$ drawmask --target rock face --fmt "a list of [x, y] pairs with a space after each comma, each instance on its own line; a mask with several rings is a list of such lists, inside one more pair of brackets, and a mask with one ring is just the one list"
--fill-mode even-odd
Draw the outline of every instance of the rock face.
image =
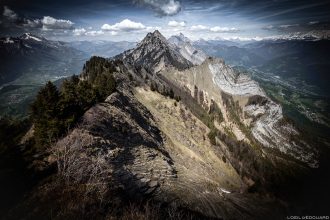
[[230, 67], [224, 63], [224, 61], [220, 59], [209, 59], [208, 67], [212, 75], [213, 83], [217, 85], [223, 92], [234, 95], [243, 95], [241, 96], [256, 95], [265, 96], [265, 94], [256, 82], [250, 79], [247, 75], [236, 72]]
[[[265, 147], [273, 148], [304, 162], [313, 167], [317, 167], [316, 152], [309, 145], [304, 142], [299, 140], [299, 132], [291, 125], [283, 120], [282, 107], [268, 98], [260, 86], [248, 76], [244, 74], [236, 72], [230, 67], [225, 64], [223, 60], [216, 58], [208, 58], [204, 63], [198, 66], [182, 71], [171, 70], [163, 71], [162, 74], [167, 78], [178, 84], [181, 88], [188, 88], [193, 98], [199, 93], [203, 95], [203, 103], [200, 103], [208, 110], [213, 99], [219, 105], [226, 119], [222, 126], [229, 126], [233, 127], [233, 131], [242, 130], [231, 123], [230, 112], [229, 106], [225, 104], [221, 93], [224, 93], [232, 97], [235, 102], [239, 104], [235, 107], [238, 111], [242, 111], [242, 114], [238, 115], [240, 117], [239, 121], [246, 126], [250, 126], [254, 138]], [[263, 97], [262, 102], [248, 102], [249, 98], [254, 97]], [[239, 134], [236, 138], [240, 138]]]
[[189, 60], [192, 64], [197, 65], [201, 64], [208, 56], [202, 51], [197, 49], [193, 47], [191, 41], [181, 33], [177, 36], [173, 36], [168, 39], [168, 43], [169, 42], [173, 45], [175, 50], [181, 54], [185, 59]]
[[133, 65], [137, 68], [143, 68], [152, 73], [156, 73], [167, 67], [174, 67], [181, 70], [192, 66], [192, 63], [181, 55], [181, 54], [173, 49], [171, 44], [169, 44], [165, 37], [161, 35], [159, 31], [156, 31], [152, 33], [148, 33], [146, 37], [133, 49], [127, 51], [115, 57], [115, 59], [122, 59], [126, 62]]

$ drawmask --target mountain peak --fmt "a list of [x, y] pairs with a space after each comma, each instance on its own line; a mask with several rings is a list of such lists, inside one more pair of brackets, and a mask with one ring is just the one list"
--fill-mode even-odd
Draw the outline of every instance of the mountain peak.
[[156, 38], [157, 38], [163, 41], [166, 41], [166, 38], [157, 30], [153, 31], [155, 32], [149, 32], [145, 38], [145, 39]]
[[184, 34], [180, 32], [181, 33], [177, 36], [183, 39], [185, 39], [186, 38]]
[[160, 46], [161, 45], [167, 45], [168, 43], [165, 37], [157, 30], [153, 31], [155, 32], [149, 32], [143, 40], [137, 45], [138, 47], [142, 45], [144, 45], [151, 44]]
[[125, 52], [121, 55], [118, 55], [130, 63], [135, 63], [137, 66], [142, 67], [151, 72], [156, 73], [162, 70], [167, 67], [171, 66], [181, 70], [191, 67], [192, 63], [188, 60], [184, 58], [181, 54], [174, 49], [173, 45], [169, 43], [165, 37], [157, 30], [152, 33], [148, 33], [146, 37], [133, 49]]
[[153, 33], [153, 35], [158, 36], [156, 35], [160, 36], [164, 36], [158, 31], [160, 30], [155, 30]]
[[177, 36], [179, 37], [183, 40], [185, 41], [189, 41], [190, 43], [190, 39], [185, 36], [184, 34], [180, 32], [181, 33]]

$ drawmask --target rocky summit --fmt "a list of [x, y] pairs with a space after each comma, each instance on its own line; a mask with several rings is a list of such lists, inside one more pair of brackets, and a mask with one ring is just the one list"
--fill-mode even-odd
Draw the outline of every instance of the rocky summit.
[[156, 73], [167, 67], [173, 66], [178, 69], [182, 70], [191, 66], [192, 66], [192, 63], [175, 50], [174, 51], [172, 46], [160, 32], [156, 30], [156, 31], [152, 33], [148, 33], [144, 39], [134, 48], [125, 52], [122, 54], [115, 57], [123, 60], [128, 63], [132, 64], [136, 67], [145, 69], [149, 72]]

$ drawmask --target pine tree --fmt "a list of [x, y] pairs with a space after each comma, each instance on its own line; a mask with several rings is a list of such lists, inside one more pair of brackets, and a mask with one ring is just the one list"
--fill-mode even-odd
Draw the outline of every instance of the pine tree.
[[114, 92], [115, 88], [115, 80], [111, 73], [107, 73], [109, 74], [100, 74], [96, 77], [94, 85], [97, 90], [101, 100], [98, 101], [104, 101], [105, 98], [109, 95]]
[[61, 131], [61, 123], [58, 119], [59, 113], [59, 106], [60, 96], [58, 91], [56, 87], [53, 83], [49, 82], [40, 90], [34, 102], [31, 107], [31, 119], [34, 124], [35, 134], [35, 138], [37, 146], [42, 147], [49, 145], [53, 141], [60, 135]]

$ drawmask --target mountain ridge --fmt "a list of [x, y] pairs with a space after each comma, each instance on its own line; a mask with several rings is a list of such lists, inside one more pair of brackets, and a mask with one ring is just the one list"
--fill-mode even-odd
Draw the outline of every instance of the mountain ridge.
[[[223, 59], [208, 57], [199, 65], [195, 65], [183, 56], [178, 49], [185, 46], [188, 41], [184, 36], [179, 36], [184, 44], [173, 45], [158, 31], [148, 34], [136, 47], [109, 59], [93, 57], [86, 63], [80, 77], [72, 77], [72, 83], [89, 89], [90, 94], [82, 98], [99, 98], [100, 92], [107, 88], [106, 82], [111, 82], [111, 94], [97, 103], [92, 102], [89, 108], [75, 124], [70, 124], [70, 130], [54, 143], [49, 144], [47, 163], [57, 164], [56, 178], [61, 181], [49, 181], [45, 187], [37, 188], [28, 203], [35, 205], [34, 199], [47, 207], [47, 198], [57, 201], [66, 190], [81, 195], [89, 195], [86, 199], [74, 201], [70, 198], [61, 200], [60, 207], [70, 207], [75, 203], [73, 210], [67, 209], [58, 215], [71, 214], [80, 209], [75, 207], [100, 207], [102, 213], [110, 211], [112, 207], [119, 207], [128, 201], [135, 203], [149, 201], [156, 206], [185, 209], [190, 213], [199, 213], [203, 218], [232, 219], [263, 219], [270, 216], [275, 219], [281, 218], [287, 214], [289, 206], [283, 191], [291, 188], [286, 185], [301, 179], [302, 175], [318, 167], [318, 152], [307, 143], [301, 133], [288, 121], [283, 118], [281, 106], [270, 99], [258, 83], [245, 74], [227, 65]], [[28, 217], [33, 218], [38, 211], [32, 206]], [[69, 81], [65, 82], [69, 92], [73, 89]], [[45, 197], [46, 202], [37, 198]], [[60, 210], [56, 205], [51, 208]], [[54, 193], [54, 188], [60, 192]]]

